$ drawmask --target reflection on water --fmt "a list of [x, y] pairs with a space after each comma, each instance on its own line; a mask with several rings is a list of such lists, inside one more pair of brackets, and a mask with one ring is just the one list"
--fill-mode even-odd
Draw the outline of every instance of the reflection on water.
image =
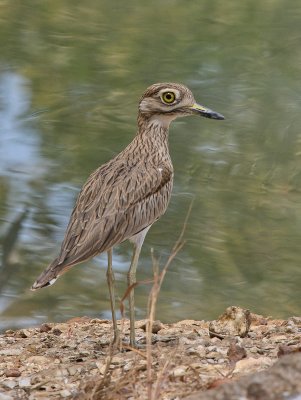
[[[109, 303], [105, 277], [106, 257], [102, 255], [70, 271], [51, 288], [32, 293], [28, 287], [57, 253], [78, 191], [91, 171], [113, 156], [129, 143], [136, 131], [136, 113], [138, 98], [149, 84], [160, 81], [180, 81], [191, 87], [198, 101], [226, 115], [226, 120], [218, 123], [209, 120], [193, 118], [178, 121], [171, 127], [170, 146], [175, 169], [175, 184], [172, 201], [166, 215], [152, 227], [145, 242], [139, 269], [139, 280], [149, 279], [152, 274], [150, 248], [154, 249], [163, 264], [180, 233], [191, 199], [194, 204], [185, 235], [186, 243], [170, 267], [160, 295], [157, 317], [169, 321], [185, 318], [213, 318], [228, 305], [241, 305], [256, 312], [280, 317], [300, 313], [301, 210], [300, 187], [301, 176], [300, 95], [300, 32], [301, 6], [296, 3], [245, 1], [187, 3], [155, 1], [148, 5], [133, 0], [113, 7], [109, 1], [94, 2], [90, 0], [84, 4], [52, 3], [7, 3], [1, 7], [0, 104], [0, 233], [2, 240], [0, 274], [0, 329], [33, 325], [46, 320], [61, 320], [80, 315], [108, 317]], [[113, 253], [119, 296], [123, 296], [131, 249], [128, 244], [123, 244]], [[150, 285], [140, 285], [137, 290], [138, 316], [144, 317]]]

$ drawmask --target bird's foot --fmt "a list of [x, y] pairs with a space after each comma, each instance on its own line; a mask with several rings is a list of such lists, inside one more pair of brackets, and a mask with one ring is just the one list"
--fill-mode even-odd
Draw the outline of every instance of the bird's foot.
[[137, 340], [130, 340], [126, 339], [122, 340], [122, 347], [124, 351], [141, 350], [145, 350], [146, 346], [144, 337], [142, 337]]

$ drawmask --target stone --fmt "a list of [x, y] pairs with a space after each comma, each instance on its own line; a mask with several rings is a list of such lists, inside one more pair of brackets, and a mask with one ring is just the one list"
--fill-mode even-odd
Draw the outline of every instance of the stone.
[[233, 375], [239, 374], [240, 375], [244, 375], [257, 371], [265, 369], [273, 364], [273, 362], [270, 358], [266, 357], [261, 357], [257, 358], [249, 357], [250, 358], [243, 359], [237, 362], [233, 371]]
[[21, 372], [17, 369], [6, 369], [4, 372], [5, 376], [8, 377], [17, 377], [21, 376]]
[[11, 348], [7, 348], [9, 349], [4, 349], [0, 350], [0, 357], [1, 355], [6, 356], [17, 356], [21, 355], [22, 351], [21, 349]]
[[105, 373], [106, 369], [106, 364], [102, 362], [98, 362], [97, 360], [96, 365], [99, 371], [102, 375]]
[[41, 333], [46, 333], [50, 331], [51, 331], [52, 328], [48, 324], [44, 323], [46, 324], [42, 324], [39, 329]]
[[231, 343], [228, 350], [227, 355], [230, 362], [236, 362], [246, 357], [247, 355], [246, 350], [242, 347], [234, 343]]
[[118, 365], [119, 364], [124, 364], [125, 362], [123, 357], [115, 356], [113, 356], [111, 363], [112, 364]]
[[15, 388], [18, 384], [15, 380], [11, 380], [7, 379], [1, 382], [1, 383], [3, 386], [8, 388], [11, 389]]
[[14, 397], [8, 394], [4, 393], [1, 393], [0, 391], [0, 400], [14, 400]]
[[199, 346], [193, 347], [188, 348], [186, 352], [187, 352], [188, 355], [197, 355], [202, 358], [205, 357], [206, 353], [206, 348], [204, 346], [200, 345]]
[[177, 367], [172, 371], [172, 375], [175, 377], [181, 377], [185, 375], [188, 368], [189, 367], [185, 365], [181, 365]]
[[60, 392], [60, 396], [64, 398], [67, 397], [71, 396], [71, 394], [72, 394], [69, 390], [65, 389], [61, 391]]
[[69, 375], [69, 372], [67, 368], [58, 368], [55, 373], [55, 376], [60, 377], [65, 377]]
[[75, 366], [71, 366], [67, 368], [70, 376], [72, 376], [76, 374], [76, 373], [80, 371], [80, 368], [79, 368]]
[[31, 378], [29, 377], [21, 377], [19, 380], [19, 387], [22, 388], [27, 388], [31, 386]]
[[[239, 380], [233, 380], [229, 383], [225, 383], [216, 388], [206, 391], [198, 391], [185, 398], [185, 400], [236, 400], [240, 399], [259, 400], [301, 400], [301, 353], [294, 354], [282, 357], [279, 361], [268, 370], [251, 374]], [[246, 360], [242, 360], [238, 362], [241, 362]]]
[[228, 336], [236, 336], [245, 337], [249, 330], [251, 322], [250, 311], [239, 307], [232, 306], [227, 308], [225, 312], [216, 320], [210, 322], [209, 327], [209, 333], [210, 337], [217, 337], [222, 339]]
[[[163, 328], [163, 324], [158, 320], [154, 321], [153, 320], [152, 329], [152, 333], [156, 334], [157, 333]], [[146, 332], [147, 328], [148, 320], [146, 320], [141, 323], [139, 323], [140, 321], [139, 322], [135, 324], [135, 327], [139, 328]]]
[[27, 363], [38, 364], [43, 364], [47, 366], [50, 366], [50, 362], [51, 364], [53, 361], [51, 358], [43, 356], [35, 355], [37, 356], [32, 356], [28, 357], [26, 361]]
[[55, 327], [52, 331], [52, 335], [53, 334], [57, 336], [59, 336], [63, 333], [62, 332], [60, 329], [56, 328]]

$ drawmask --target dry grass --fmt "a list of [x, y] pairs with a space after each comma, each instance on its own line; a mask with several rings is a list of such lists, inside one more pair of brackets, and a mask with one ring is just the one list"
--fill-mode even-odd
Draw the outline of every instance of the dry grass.
[[154, 282], [148, 300], [148, 320], [146, 332], [146, 346], [147, 370], [148, 400], [156, 400], [160, 398], [160, 391], [167, 367], [170, 361], [171, 360], [167, 360], [158, 375], [155, 383], [152, 382], [152, 329], [155, 318], [156, 307], [160, 290], [168, 268], [173, 260], [184, 245], [183, 239], [189, 217], [192, 209], [193, 201], [192, 201], [188, 210], [181, 233], [172, 250], [170, 255], [161, 272], [159, 272], [159, 264], [158, 259], [155, 258], [152, 250], [152, 254]]

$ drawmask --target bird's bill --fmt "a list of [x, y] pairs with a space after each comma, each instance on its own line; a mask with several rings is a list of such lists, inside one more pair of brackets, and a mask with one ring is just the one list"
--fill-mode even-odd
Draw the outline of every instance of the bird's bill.
[[221, 114], [214, 111], [199, 104], [195, 103], [193, 105], [188, 108], [195, 114], [197, 114], [207, 118], [215, 119], [219, 120], [223, 120], [224, 118], [225, 117]]

